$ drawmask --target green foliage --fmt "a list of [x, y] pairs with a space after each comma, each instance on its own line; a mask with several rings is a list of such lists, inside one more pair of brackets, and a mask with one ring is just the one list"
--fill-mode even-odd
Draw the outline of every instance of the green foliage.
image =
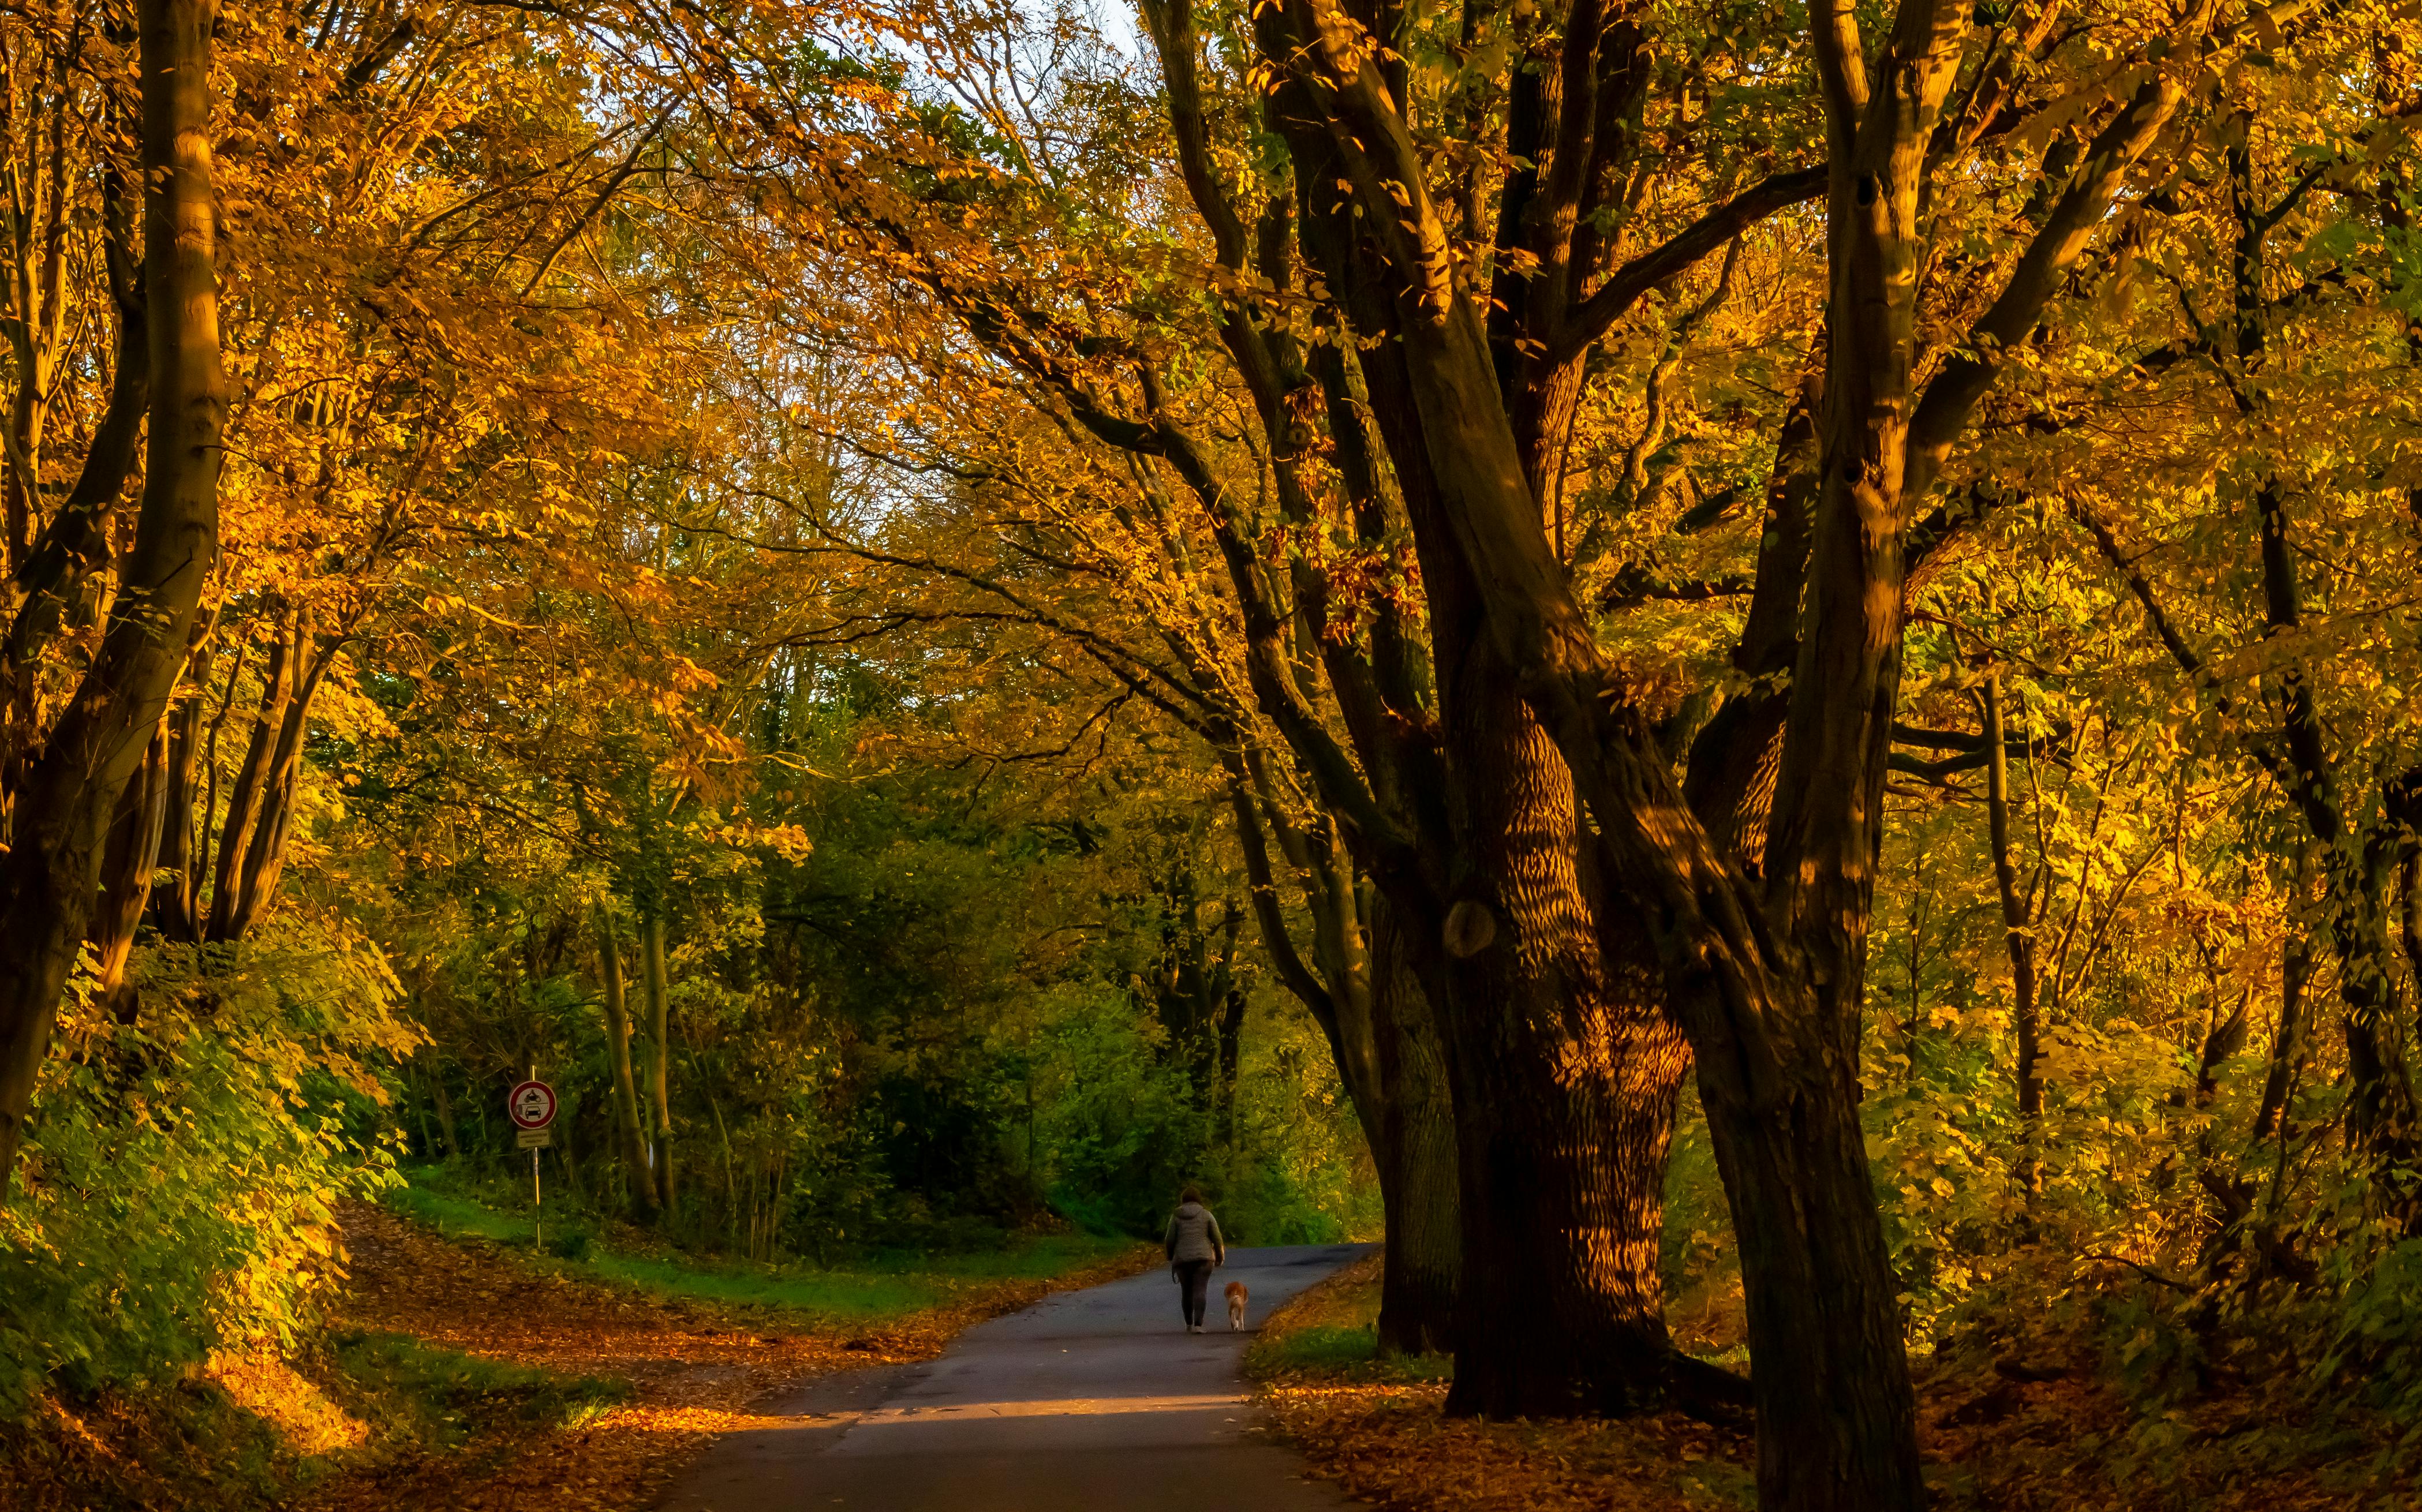
[[1156, 1236], [1181, 1185], [1201, 1178], [1211, 1132], [1208, 1114], [1191, 1103], [1181, 1070], [1159, 1063], [1152, 1053], [1151, 1032], [1120, 1000], [1091, 986], [1076, 986], [1053, 995], [1044, 1006], [1037, 1056], [1038, 1150], [1057, 1176], [1050, 1189], [1055, 1207], [1094, 1232]]
[[376, 1067], [410, 1048], [412, 1034], [393, 1015], [395, 984], [376, 949], [342, 925], [289, 917], [240, 949], [201, 953], [154, 949], [137, 962], [149, 1010], [136, 1025], [115, 1023], [81, 993], [72, 1000], [38, 1090], [22, 1184], [0, 1214], [0, 1410], [13, 1411], [48, 1381], [83, 1393], [112, 1382], [162, 1380], [220, 1348], [295, 1346], [343, 1269], [332, 1207], [341, 1198], [372, 1194], [393, 1180], [390, 1156], [378, 1132], [385, 1094]]
[[447, 1169], [437, 1166], [401, 1166], [403, 1180], [381, 1195], [388, 1206], [449, 1237], [471, 1237], [507, 1243], [528, 1243], [533, 1234], [532, 1217], [527, 1207], [510, 1211], [451, 1189]]
[[[643, 1245], [605, 1238], [589, 1222], [548, 1220], [548, 1252], [570, 1272], [668, 1296], [778, 1309], [855, 1323], [889, 1321], [949, 1303], [964, 1286], [989, 1281], [1049, 1278], [1112, 1257], [1128, 1247], [1130, 1240], [1078, 1233], [1001, 1235], [983, 1248], [924, 1252], [898, 1249], [864, 1251], [841, 1264], [772, 1263], [693, 1254], [662, 1244]], [[384, 1194], [385, 1205], [444, 1234], [517, 1246], [530, 1245], [533, 1227], [527, 1205], [511, 1206], [512, 1195], [446, 1167], [406, 1167], [407, 1181]]]
[[[969, 784], [942, 769], [885, 760], [861, 781], [809, 783], [769, 764], [758, 820], [815, 836], [812, 849], [741, 846], [705, 834], [713, 814], [680, 810], [601, 873], [541, 845], [485, 848], [406, 884], [416, 907], [396, 946], [432, 1047], [416, 1063], [402, 1121], [426, 1162], [455, 1147], [424, 1218], [479, 1233], [487, 1218], [441, 1210], [449, 1193], [476, 1195], [509, 1212], [528, 1168], [498, 1112], [505, 1089], [536, 1061], [562, 1095], [558, 1149], [546, 1157], [549, 1203], [601, 1216], [632, 1213], [618, 1151], [597, 953], [601, 914], [615, 921], [638, 1012], [634, 916], [642, 891], [667, 912], [675, 1163], [683, 1197], [662, 1230], [682, 1245], [763, 1262], [795, 1256], [834, 1267], [889, 1252], [978, 1252], [1065, 1222], [1095, 1234], [1156, 1237], [1181, 1184], [1202, 1183], [1239, 1242], [1296, 1242], [1376, 1234], [1376, 1185], [1318, 1029], [1242, 955], [1231, 967], [1244, 1009], [1234, 1083], [1224, 1080], [1218, 1046], [1167, 1020], [1171, 953], [1237, 939], [1223, 912], [1244, 906], [1235, 859], [1189, 788], [1127, 801]], [[758, 737], [791, 758], [837, 774], [920, 728], [885, 665], [855, 660], [762, 714]], [[644, 1086], [651, 1046], [643, 1034], [633, 1046]]]

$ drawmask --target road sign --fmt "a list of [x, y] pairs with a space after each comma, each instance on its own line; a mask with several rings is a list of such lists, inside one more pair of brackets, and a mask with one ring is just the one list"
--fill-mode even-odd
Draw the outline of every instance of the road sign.
[[531, 1079], [515, 1085], [509, 1095], [508, 1104], [509, 1113], [515, 1125], [526, 1131], [544, 1129], [556, 1116], [558, 1101], [554, 1089], [545, 1083]]
[[544, 1128], [523, 1128], [516, 1131], [517, 1148], [533, 1150], [551, 1147], [552, 1140], [551, 1130]]

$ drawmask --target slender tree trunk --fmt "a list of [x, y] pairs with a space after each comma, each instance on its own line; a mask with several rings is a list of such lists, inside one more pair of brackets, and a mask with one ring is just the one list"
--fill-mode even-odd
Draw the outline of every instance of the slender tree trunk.
[[149, 335], [134, 258], [134, 213], [125, 177], [112, 159], [102, 174], [104, 267], [119, 318], [110, 394], [71, 491], [37, 539], [27, 559], [14, 567], [13, 588], [21, 596], [0, 649], [0, 841], [9, 834], [12, 800], [39, 742], [35, 696], [39, 661], [94, 575], [105, 570], [111, 558], [110, 521], [138, 456], [149, 395]]
[[187, 697], [174, 706], [166, 723], [168, 748], [164, 780], [162, 827], [157, 863], [169, 879], [165, 889], [154, 889], [149, 903], [153, 927], [166, 938], [190, 943], [200, 937], [196, 911], [200, 890], [194, 874], [194, 818], [197, 752], [212, 657], [207, 646], [193, 667]]
[[227, 914], [226, 933], [213, 937], [231, 939], [242, 937], [275, 895], [293, 819], [300, 782], [304, 742], [316, 691], [336, 655], [336, 643], [319, 644], [312, 631], [312, 617], [307, 609], [296, 611], [295, 655], [299, 663], [293, 692], [283, 713], [266, 768], [258, 820], [245, 844], [234, 896]]
[[146, 286], [152, 386], [148, 464], [140, 514], [102, 645], [20, 794], [11, 850], [0, 866], [0, 1197], [6, 1196], [63, 988], [97, 891], [104, 835], [121, 791], [142, 762], [180, 675], [205, 580], [216, 555], [217, 485], [226, 400], [215, 302], [210, 79], [215, 0], [138, 0], [146, 222]]
[[2417, 1005], [2422, 1005], [2422, 844], [2408, 849], [2400, 865], [2401, 904], [2399, 935], [2407, 964], [2410, 983]]
[[2042, 1083], [2040, 1076], [2037, 991], [2032, 936], [2010, 852], [2008, 774], [2001, 685], [1997, 673], [1987, 676], [1982, 695], [1987, 746], [1989, 832], [2004, 924], [2005, 947], [2012, 968], [2018, 1111], [2031, 1125], [2041, 1113]]
[[243, 937], [275, 893], [299, 793], [304, 746], [316, 692], [337, 656], [341, 634], [323, 638], [315, 632], [315, 618], [308, 606], [298, 606], [272, 647], [251, 736], [230, 796], [221, 836], [205, 938], [228, 942]]
[[241, 643], [230, 659], [216, 712], [201, 722], [202, 707], [209, 688], [198, 677], [178, 732], [171, 762], [171, 784], [163, 864], [176, 873], [170, 891], [155, 894], [155, 925], [168, 938], [197, 944], [206, 938], [208, 922], [206, 881], [212, 870], [213, 819], [217, 812], [221, 773], [218, 759], [220, 734], [235, 708], [236, 689], [247, 656]]
[[[1236, 1102], [1247, 998], [1243, 986], [1231, 984], [1224, 993], [1218, 1027], [1218, 1068], [1217, 1103], [1219, 1137], [1224, 1145], [1234, 1148], [1237, 1138]], [[1231, 918], [1238, 916], [1232, 902]]]
[[204, 939], [228, 941], [240, 936], [237, 916], [244, 882], [244, 861], [250, 839], [269, 802], [273, 763], [292, 699], [301, 658], [298, 632], [281, 625], [270, 645], [250, 735], [229, 793], [219, 842]]
[[717, 1135], [726, 1175], [727, 1223], [736, 1246], [738, 1236], [739, 1201], [735, 1161], [727, 1124], [710, 1084], [694, 1054], [692, 1060], [693, 1074], [705, 1096]]
[[463, 1153], [450, 1096], [447, 1089], [442, 1065], [433, 1061], [430, 1066], [429, 1079], [432, 1104], [444, 1142], [444, 1153], [448, 1158], [458, 1158]]
[[597, 911], [599, 954], [619, 1152], [635, 1212], [643, 1219], [653, 1218], [657, 1206], [655, 1183], [649, 1163], [630, 1047], [631, 1029], [627, 1009], [625, 981], [618, 938], [610, 918], [602, 906]]
[[1231, 792], [1257, 919], [1278, 974], [1321, 1023], [1363, 1131], [1378, 1176], [1385, 1221], [1385, 1265], [1379, 1332], [1381, 1347], [1405, 1353], [1452, 1349], [1461, 1267], [1457, 1150], [1439, 1030], [1393, 907], [1381, 889], [1359, 889], [1337, 845], [1317, 843], [1272, 808], [1272, 819], [1289, 860], [1298, 867], [1313, 921], [1317, 977], [1295, 951], [1279, 906], [1251, 774], [1241, 754], [1230, 760]]
[[668, 1018], [668, 995], [664, 946], [664, 923], [661, 913], [652, 908], [641, 916], [640, 928], [644, 992], [653, 1053], [650, 1065], [651, 1092], [654, 1114], [656, 1203], [668, 1217], [674, 1207], [676, 1189], [673, 1166], [671, 1120], [669, 1110], [669, 1070], [671, 1056]]
[[102, 893], [87, 935], [94, 944], [99, 995], [106, 1010], [120, 1023], [134, 1023], [139, 1003], [133, 984], [126, 980], [125, 969], [149, 895], [166, 807], [167, 769], [165, 727], [157, 732], [136, 778], [124, 787], [112, 823], [102, 865]]
[[585, 1204], [587, 1200], [585, 1186], [581, 1174], [576, 1135], [577, 1116], [574, 1107], [560, 1108], [554, 1126], [558, 1131], [558, 1138], [552, 1148], [558, 1158], [563, 1181], [576, 1200]]
[[2282, 994], [2279, 1017], [2254, 1126], [2255, 1137], [2259, 1141], [2284, 1129], [2287, 1104], [2304, 1057], [2306, 1038], [2306, 992], [2314, 964], [2310, 938], [2291, 917], [2281, 946]]
[[[2248, 1034], [2251, 989], [2241, 992], [2229, 1011], [2222, 1012], [2216, 998], [2209, 1027], [2198, 1056], [2193, 1105], [2199, 1109], [2209, 1108], [2217, 1099], [2219, 1069], [2241, 1047]], [[2208, 1151], [2212, 1142], [2210, 1128], [2201, 1137], [2200, 1143]]]
[[2416, 1143], [2415, 1099], [2399, 1038], [2396, 1011], [2399, 1001], [2392, 973], [2383, 898], [2367, 881], [2342, 874], [2356, 870], [2351, 862], [2334, 861], [2328, 869], [2343, 875], [2331, 890], [2331, 932], [2338, 965], [2338, 990], [2345, 1007], [2344, 1031], [2351, 1084], [2347, 1113], [2349, 1134], [2403, 1183], [2410, 1183], [2406, 1158]]
[[[415, 1095], [412, 1100], [420, 1124], [422, 1137], [421, 1151], [424, 1158], [433, 1163], [440, 1156], [442, 1148], [434, 1125], [429, 1102]], [[415, 1071], [413, 1062], [407, 1061], [402, 1067], [408, 1090], [417, 1095], [419, 1091], [420, 1073]]]

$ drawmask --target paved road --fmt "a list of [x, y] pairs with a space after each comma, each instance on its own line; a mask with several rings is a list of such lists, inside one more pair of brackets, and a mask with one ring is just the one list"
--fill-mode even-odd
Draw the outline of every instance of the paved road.
[[1249, 1329], [1273, 1307], [1358, 1255], [1357, 1246], [1231, 1249], [1228, 1268], [1215, 1274], [1213, 1332], [1187, 1336], [1167, 1269], [1050, 1299], [1027, 1311], [967, 1331], [943, 1358], [924, 1365], [829, 1377], [777, 1408], [768, 1427], [728, 1437], [666, 1495], [664, 1512], [1340, 1512], [1350, 1504], [1330, 1487], [1303, 1479], [1301, 1463], [1281, 1448], [1246, 1441], [1247, 1402], [1238, 1369], [1246, 1335], [1227, 1332], [1217, 1285], [1242, 1279], [1252, 1292]]

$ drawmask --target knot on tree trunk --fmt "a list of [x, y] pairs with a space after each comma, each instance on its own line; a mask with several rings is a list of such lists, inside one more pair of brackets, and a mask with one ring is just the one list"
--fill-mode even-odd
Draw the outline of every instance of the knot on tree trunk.
[[1498, 927], [1493, 914], [1486, 906], [1475, 900], [1465, 899], [1453, 905], [1444, 922], [1443, 942], [1449, 953], [1458, 959], [1469, 959], [1486, 950], [1496, 937]]

